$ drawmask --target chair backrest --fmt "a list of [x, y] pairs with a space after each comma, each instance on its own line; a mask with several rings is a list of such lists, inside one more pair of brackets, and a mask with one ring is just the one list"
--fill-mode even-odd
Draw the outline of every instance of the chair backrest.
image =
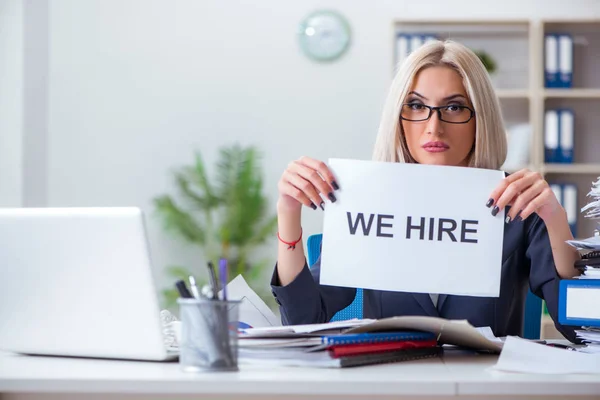
[[[541, 321], [543, 305], [542, 300], [530, 291], [528, 291], [525, 304], [523, 337], [529, 339], [539, 339], [541, 330]], [[335, 314], [331, 321], [359, 318], [363, 318], [363, 296], [362, 289], [357, 289], [357, 293], [355, 299], [349, 306]], [[318, 259], [321, 251], [322, 238], [322, 234], [309, 235], [307, 241], [308, 263], [310, 268]]]
[[527, 339], [540, 339], [542, 318], [543, 300], [528, 290], [525, 303], [524, 318], [523, 337]]
[[[332, 317], [331, 321], [338, 321], [352, 319], [356, 318], [361, 319], [363, 318], [363, 293], [362, 289], [357, 289], [355, 298], [351, 304], [338, 312]], [[308, 237], [307, 242], [308, 263], [311, 268], [318, 259], [321, 252], [322, 234], [315, 234]]]

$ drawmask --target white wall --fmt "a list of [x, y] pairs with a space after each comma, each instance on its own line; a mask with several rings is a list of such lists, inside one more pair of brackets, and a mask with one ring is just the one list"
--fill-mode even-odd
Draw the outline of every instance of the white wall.
[[20, 1], [0, 0], [0, 207], [20, 206], [22, 202], [22, 155], [23, 115], [23, 20], [23, 6]]
[[[425, 4], [401, 1], [289, 1], [145, 0], [52, 0], [49, 4], [49, 87], [47, 163], [47, 184], [47, 204], [52, 206], [77, 205], [138, 205], [150, 212], [151, 197], [170, 189], [169, 169], [190, 161], [194, 150], [201, 150], [209, 164], [214, 161], [217, 148], [235, 141], [259, 146], [268, 158], [264, 161], [267, 193], [275, 204], [277, 180], [288, 162], [305, 154], [322, 159], [330, 157], [369, 158], [392, 69], [392, 20], [399, 18], [456, 19], [479, 18], [581, 18], [600, 17], [600, 3], [595, 0], [507, 0], [501, 3], [478, 1], [429, 1]], [[315, 8], [335, 8], [350, 20], [354, 34], [352, 47], [343, 59], [331, 65], [314, 64], [301, 54], [294, 34], [301, 19]], [[149, 226], [157, 268], [169, 263], [198, 264], [198, 255], [165, 236], [151, 214]], [[304, 224], [306, 234], [320, 231], [321, 211], [306, 210]], [[273, 241], [265, 254], [275, 259]]]

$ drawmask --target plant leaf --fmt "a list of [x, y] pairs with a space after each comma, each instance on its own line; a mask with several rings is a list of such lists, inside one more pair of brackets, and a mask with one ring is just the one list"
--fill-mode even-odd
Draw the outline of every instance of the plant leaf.
[[202, 245], [205, 242], [206, 234], [203, 229], [189, 212], [184, 211], [177, 206], [171, 197], [164, 195], [154, 199], [154, 203], [156, 210], [161, 217], [165, 228], [169, 231], [173, 232], [190, 242]]
[[186, 268], [182, 266], [170, 266], [166, 268], [166, 270], [167, 274], [174, 278], [187, 280], [190, 275], [195, 275], [192, 273]]

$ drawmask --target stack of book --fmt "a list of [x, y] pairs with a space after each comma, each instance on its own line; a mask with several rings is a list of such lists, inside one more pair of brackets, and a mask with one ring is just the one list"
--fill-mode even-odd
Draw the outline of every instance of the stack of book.
[[482, 333], [465, 321], [457, 321], [425, 316], [404, 316], [373, 320], [367, 319], [359, 320], [339, 321], [323, 324], [297, 325], [263, 328], [251, 328], [241, 330], [239, 336], [239, 362], [245, 364], [255, 364], [279, 366], [333, 367], [338, 368], [413, 360], [438, 356], [442, 350], [442, 345], [446, 344], [464, 347], [486, 352], [500, 353], [503, 343]]
[[[600, 352], [600, 307], [597, 306], [600, 302], [600, 242], [599, 229], [595, 228], [593, 236], [582, 240], [571, 240], [566, 242], [580, 251], [581, 259], [575, 262], [574, 266], [581, 274], [574, 279], [562, 280], [559, 285], [559, 320], [560, 324], [582, 327], [577, 331], [577, 336], [588, 345], [580, 350], [588, 352]], [[592, 200], [580, 210], [588, 218], [600, 221], [600, 177], [593, 184], [588, 195]]]

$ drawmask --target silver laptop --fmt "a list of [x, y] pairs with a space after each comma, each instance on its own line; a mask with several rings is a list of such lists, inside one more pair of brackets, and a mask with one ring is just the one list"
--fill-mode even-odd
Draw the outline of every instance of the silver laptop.
[[6, 208], [0, 210], [0, 350], [36, 355], [50, 355], [162, 361], [175, 359], [177, 354], [165, 346], [157, 291], [153, 280], [149, 249], [142, 211], [137, 208]]

